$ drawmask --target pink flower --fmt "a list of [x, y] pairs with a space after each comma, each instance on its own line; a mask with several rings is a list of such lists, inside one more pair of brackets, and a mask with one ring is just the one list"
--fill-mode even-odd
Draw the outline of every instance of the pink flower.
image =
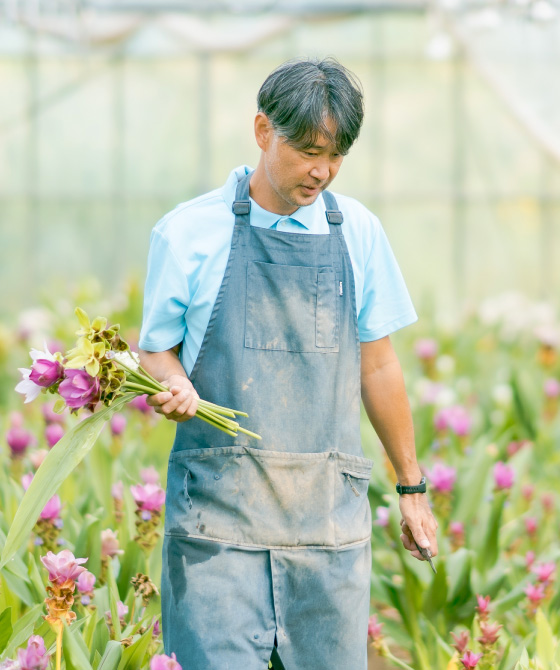
[[438, 342], [431, 338], [423, 338], [416, 341], [414, 345], [414, 349], [415, 353], [419, 359], [424, 360], [434, 359], [438, 352]]
[[102, 558], [106, 557], [111, 558], [116, 555], [120, 555], [125, 552], [119, 548], [119, 542], [116, 533], [110, 529], [101, 531], [101, 556]]
[[42, 637], [38, 635], [33, 635], [28, 639], [27, 649], [18, 649], [18, 662], [22, 670], [46, 670], [49, 663], [49, 656], [47, 653], [44, 641]]
[[10, 427], [17, 428], [22, 428], [23, 426], [23, 416], [20, 412], [16, 411], [12, 411], [11, 413], [10, 411]]
[[495, 486], [497, 490], [509, 490], [513, 484], [515, 474], [513, 468], [500, 461], [495, 464], [493, 473], [494, 475]]
[[59, 424], [55, 423], [51, 423], [46, 426], [45, 431], [45, 437], [48, 444], [51, 449], [62, 437], [65, 433], [64, 428]]
[[143, 485], [139, 485], [131, 486], [130, 489], [134, 499], [139, 509], [149, 511], [159, 511], [165, 502], [165, 491], [159, 486], [155, 484], [147, 484]]
[[110, 423], [111, 432], [114, 436], [118, 436], [122, 434], [126, 428], [127, 422], [126, 418], [123, 414], [117, 413], [112, 416]]
[[12, 455], [17, 457], [23, 455], [27, 448], [31, 445], [35, 443], [35, 438], [30, 432], [20, 427], [11, 427], [6, 433], [6, 441], [12, 453]]
[[64, 424], [66, 416], [66, 410], [62, 413], [58, 414], [53, 411], [54, 403], [44, 403], [41, 408], [44, 419], [47, 424], [51, 423], [55, 423]]
[[74, 580], [83, 572], [87, 569], [79, 565], [89, 560], [86, 558], [75, 558], [70, 550], [65, 549], [55, 555], [53, 552], [49, 551], [46, 556], [40, 557], [43, 564], [49, 573], [49, 581], [59, 585], [70, 579]]
[[534, 562], [536, 556], [534, 551], [530, 550], [526, 552], [525, 557], [526, 569], [530, 569]]
[[482, 596], [477, 594], [477, 605], [476, 609], [478, 613], [481, 620], [486, 620], [489, 614], [490, 607], [490, 596]]
[[75, 369], [67, 369], [65, 378], [60, 384], [58, 390], [60, 395], [65, 401], [67, 406], [73, 409], [78, 409], [87, 405], [92, 404], [97, 401], [99, 395], [100, 387], [99, 379], [91, 376], [83, 370]]
[[467, 651], [463, 657], [460, 660], [463, 665], [465, 669], [468, 669], [476, 667], [479, 661], [483, 655], [482, 653], [476, 654], [471, 651]]
[[526, 529], [529, 535], [533, 535], [536, 533], [538, 526], [538, 522], [536, 518], [534, 517], [526, 517], [524, 520]]
[[382, 628], [384, 624], [380, 622], [378, 622], [376, 614], [369, 616], [368, 625], [368, 636], [375, 640], [382, 637]]
[[41, 513], [39, 518], [43, 519], [53, 521], [59, 518], [62, 507], [61, 501], [58, 495], [54, 495], [46, 504]]
[[376, 525], [383, 527], [387, 527], [389, 523], [390, 509], [387, 507], [382, 506], [378, 506], [376, 509], [376, 519], [373, 523]]
[[123, 482], [119, 480], [111, 486], [111, 496], [116, 499], [118, 500], [122, 500], [123, 499], [124, 491], [124, 487]]
[[144, 414], [148, 414], [152, 412], [152, 407], [149, 406], [146, 401], [147, 399], [147, 395], [140, 395], [142, 396], [137, 396], [132, 399], [128, 404], [138, 410]]
[[28, 472], [30, 473], [25, 473], [21, 478], [22, 487], [26, 492], [34, 476], [33, 473]]
[[143, 468], [140, 472], [140, 476], [142, 480], [145, 484], [159, 484], [160, 478], [159, 474], [152, 464], [147, 468]]
[[90, 593], [93, 591], [94, 585], [96, 581], [96, 577], [90, 572], [86, 570], [79, 575], [77, 581], [77, 586], [78, 590], [82, 593]]
[[460, 654], [464, 653], [469, 642], [470, 635], [468, 630], [463, 630], [457, 635], [453, 632], [450, 633], [454, 640], [454, 644], [452, 645], [457, 651]]
[[157, 655], [153, 656], [150, 662], [150, 670], [182, 670], [182, 666], [176, 661], [176, 656], [173, 652], [170, 657], [164, 654]]
[[[15, 390], [18, 392], [26, 395], [25, 403], [28, 403], [35, 399], [40, 393], [43, 387], [44, 386], [37, 383], [32, 379], [33, 369], [18, 368], [22, 375], [22, 380], [16, 385]], [[31, 348], [30, 355], [33, 361], [33, 367], [38, 360], [55, 363], [55, 357], [50, 352], [45, 343], [45, 351], [39, 351]]]
[[499, 637], [499, 631], [503, 626], [494, 622], [480, 621], [481, 636], [476, 639], [483, 646], [489, 646], [495, 644]]
[[439, 431], [448, 429], [460, 437], [468, 435], [471, 428], [471, 420], [465, 408], [461, 406], [457, 405], [443, 408], [437, 413], [434, 419], [435, 428]]
[[541, 502], [546, 513], [547, 512], [553, 512], [555, 508], [555, 497], [553, 493], [543, 493], [541, 496]]
[[461, 536], [465, 535], [464, 534], [464, 525], [462, 522], [458, 521], [454, 521], [449, 523], [449, 530], [452, 535]]
[[426, 470], [426, 475], [434, 488], [436, 490], [443, 493], [451, 493], [457, 476], [456, 469], [450, 466], [447, 466], [442, 463], [435, 463], [431, 470]]
[[538, 581], [546, 584], [553, 579], [553, 575], [556, 567], [554, 562], [549, 562], [545, 563], [541, 563], [537, 564], [532, 567], [532, 572], [537, 575]]
[[58, 360], [36, 359], [32, 367], [29, 377], [30, 380], [39, 386], [46, 388], [51, 386], [63, 378], [64, 374], [64, 369], [61, 363]]
[[29, 458], [31, 462], [34, 469], [37, 470], [40, 466], [49, 452], [45, 449], [38, 449], [29, 454]]
[[117, 612], [120, 620], [121, 619], [122, 620], [126, 614], [128, 614], [129, 610], [128, 606], [126, 606], [123, 602], [119, 600], [117, 603]]
[[548, 378], [544, 383], [544, 391], [545, 395], [549, 398], [555, 398], [560, 396], [560, 382], [553, 378]]
[[524, 591], [528, 598], [533, 604], [538, 605], [545, 597], [544, 585], [540, 584], [537, 585], [529, 584], [525, 587]]
[[525, 500], [530, 501], [532, 498], [534, 494], [534, 486], [530, 485], [523, 485], [521, 489], [521, 492]]

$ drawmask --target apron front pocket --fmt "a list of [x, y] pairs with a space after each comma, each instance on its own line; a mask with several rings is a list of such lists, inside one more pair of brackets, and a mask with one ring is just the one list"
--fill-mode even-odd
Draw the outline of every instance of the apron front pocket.
[[245, 331], [245, 348], [286, 351], [297, 353], [338, 352], [338, 324], [336, 292], [336, 273], [330, 268], [282, 265], [255, 261], [247, 265], [247, 293]]

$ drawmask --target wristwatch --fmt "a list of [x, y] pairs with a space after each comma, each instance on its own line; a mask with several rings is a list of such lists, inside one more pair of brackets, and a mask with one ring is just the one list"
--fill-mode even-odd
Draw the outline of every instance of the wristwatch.
[[426, 478], [422, 476], [420, 483], [417, 485], [410, 486], [402, 485], [399, 483], [396, 484], [396, 490], [399, 495], [407, 494], [420, 493], [426, 493]]

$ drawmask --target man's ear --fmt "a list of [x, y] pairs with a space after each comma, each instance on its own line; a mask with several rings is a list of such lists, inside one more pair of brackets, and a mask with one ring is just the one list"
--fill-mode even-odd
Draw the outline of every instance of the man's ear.
[[261, 150], [266, 151], [268, 147], [274, 131], [267, 115], [262, 112], [258, 112], [255, 118], [254, 127], [256, 142]]

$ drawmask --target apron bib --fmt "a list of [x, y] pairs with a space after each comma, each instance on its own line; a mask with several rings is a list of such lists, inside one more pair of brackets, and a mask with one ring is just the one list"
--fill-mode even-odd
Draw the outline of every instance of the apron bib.
[[360, 440], [360, 353], [352, 266], [341, 229], [342, 216], [331, 193], [324, 192], [329, 235], [287, 233], [250, 226], [249, 174], [239, 182], [233, 210], [236, 215], [228, 264], [190, 380], [202, 399], [249, 412], [243, 424], [263, 437], [260, 442], [242, 434], [234, 438], [197, 419], [178, 424], [168, 470], [162, 579], [163, 625], [166, 653], [175, 652], [184, 670], [265, 668], [275, 641], [286, 670], [317, 667], [336, 670], [365, 669], [369, 596], [371, 514], [367, 494], [372, 462], [363, 457]]

